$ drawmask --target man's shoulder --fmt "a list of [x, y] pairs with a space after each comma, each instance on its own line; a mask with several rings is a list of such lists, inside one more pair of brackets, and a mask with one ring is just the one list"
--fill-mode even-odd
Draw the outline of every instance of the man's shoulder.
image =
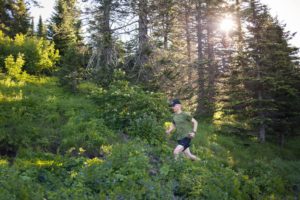
[[173, 119], [178, 118], [187, 118], [185, 117], [191, 118], [191, 114], [190, 114], [186, 112], [182, 112], [178, 114], [177, 113], [173, 114]]
[[191, 117], [192, 116], [191, 113], [187, 112], [182, 112], [182, 115]]

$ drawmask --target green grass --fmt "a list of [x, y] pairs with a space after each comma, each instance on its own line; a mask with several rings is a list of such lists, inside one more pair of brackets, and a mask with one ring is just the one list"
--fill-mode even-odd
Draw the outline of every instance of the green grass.
[[[91, 97], [104, 92], [90, 83], [82, 86], [80, 94], [72, 94], [59, 87], [55, 78], [32, 77], [24, 82], [15, 82], [7, 79], [0, 73], [0, 148], [3, 155], [0, 159], [0, 199], [127, 199], [233, 199], [290, 199], [294, 198], [293, 185], [300, 185], [299, 137], [288, 140], [284, 149], [272, 143], [261, 144], [253, 138], [216, 134], [213, 124], [206, 120], [199, 119], [199, 128], [190, 150], [202, 160], [195, 162], [184, 159], [174, 160], [172, 154], [173, 146], [166, 141], [152, 144], [136, 136], [129, 136], [117, 130], [112, 130], [105, 125], [106, 121], [100, 117], [103, 104], [95, 102]], [[8, 155], [11, 151], [16, 151], [16, 155]]]
[[292, 188], [296, 186], [294, 185], [300, 186], [300, 163], [299, 151], [300, 137], [295, 137], [287, 140], [284, 147], [280, 147], [279, 145], [267, 142], [263, 144], [259, 143], [255, 137], [244, 137], [233, 135], [215, 134], [213, 125], [204, 120], [203, 122], [199, 121], [199, 126], [197, 135], [193, 141], [192, 152], [195, 152], [203, 161], [207, 160], [208, 162], [217, 161], [225, 166], [238, 172], [241, 172], [248, 177], [255, 179], [259, 179], [260, 176], [277, 176], [282, 178], [282, 180], [277, 179], [277, 186], [281, 186], [280, 190], [284, 191], [289, 194], [289, 199], [295, 194]]

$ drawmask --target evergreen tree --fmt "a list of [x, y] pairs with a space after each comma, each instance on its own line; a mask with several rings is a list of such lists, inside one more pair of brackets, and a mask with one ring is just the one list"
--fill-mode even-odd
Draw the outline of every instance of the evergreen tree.
[[[222, 102], [223, 107], [222, 111], [224, 114], [221, 118], [230, 129], [224, 129], [231, 132], [240, 133], [247, 132], [256, 135], [262, 143], [266, 141], [266, 136], [273, 136], [278, 135], [281, 143], [283, 143], [283, 137], [297, 127], [295, 121], [299, 115], [299, 87], [299, 70], [296, 66], [294, 59], [296, 49], [288, 46], [289, 34], [284, 32], [282, 26], [270, 16], [267, 7], [255, 0], [251, 0], [245, 13], [249, 24], [247, 38], [244, 35], [246, 47], [242, 52], [240, 47], [230, 67], [229, 77], [227, 75], [227, 86], [222, 88], [224, 96]], [[239, 41], [241, 40], [239, 35]]]
[[0, 3], [0, 30], [6, 34], [8, 34], [9, 26], [9, 21], [12, 20], [9, 14], [9, 11], [11, 7], [11, 4], [7, 1], [1, 0]]
[[[84, 65], [85, 65], [83, 57], [85, 53], [85, 49], [82, 45], [83, 43], [82, 38], [80, 35], [81, 24], [80, 17], [80, 13], [77, 7], [77, 0], [57, 0], [54, 9], [55, 11], [51, 18], [48, 30], [48, 36], [54, 41], [56, 48], [60, 51], [61, 59], [59, 65], [60, 67], [58, 73], [59, 80], [62, 85], [67, 87], [73, 91], [71, 92], [76, 92], [77, 83], [81, 76], [80, 72]], [[43, 23], [41, 17], [40, 19], [38, 27], [38, 33], [41, 38], [43, 35]]]
[[78, 30], [79, 13], [76, 7], [76, 0], [57, 0], [54, 9], [54, 13], [51, 18], [48, 35], [55, 43], [57, 49], [59, 49], [61, 55], [65, 55], [64, 54], [66, 50], [69, 46], [77, 43], [79, 39], [77, 36]]
[[153, 35], [157, 40], [157, 44], [160, 48], [161, 46], [165, 49], [168, 49], [170, 45], [171, 40], [170, 35], [172, 34], [175, 17], [176, 13], [175, 9], [176, 1], [174, 0], [160, 0], [158, 1], [154, 1], [151, 6], [153, 15], [152, 13], [151, 23], [152, 21]]
[[7, 35], [11, 37], [13, 37], [17, 34], [19, 33], [26, 34], [30, 31], [30, 22], [29, 9], [26, 5], [26, 4], [24, 0], [10, 0], [4, 1], [2, 0], [0, 3], [0, 30], [1, 30]]
[[16, 2], [12, 4], [12, 14], [13, 20], [11, 21], [10, 35], [14, 36], [15, 35], [18, 33], [27, 34], [30, 28], [30, 21], [29, 8], [27, 8], [27, 7], [24, 0], [17, 0]]
[[[105, 0], [98, 0], [93, 2], [94, 8], [89, 10], [92, 19], [88, 22], [90, 23], [89, 31], [91, 34], [91, 44], [90, 44], [93, 48], [92, 56], [91, 56], [88, 67], [91, 69], [92, 73], [93, 79], [104, 86], [108, 85], [112, 79], [113, 73], [116, 68], [119, 64], [119, 59], [120, 55], [116, 32], [121, 30], [123, 25], [125, 27], [127, 26], [121, 23], [126, 23], [126, 18], [129, 14], [129, 6], [127, 1]], [[111, 27], [114, 23], [114, 28]]]
[[117, 5], [117, 2], [112, 0], [104, 0], [102, 1], [97, 1], [96, 8], [96, 9], [92, 11], [94, 12], [93, 17], [91, 29], [93, 33], [92, 38], [92, 39], [94, 43], [95, 41], [97, 50], [97, 64], [96, 68], [101, 68], [109, 73], [110, 69], [109, 69], [114, 62], [115, 56], [115, 52], [113, 52], [113, 48], [114, 44], [113, 35], [114, 34], [111, 27], [112, 22], [112, 18], [114, 14], [114, 8], [116, 3]]
[[75, 45], [70, 45], [66, 50], [64, 56], [62, 57], [61, 64], [61, 68], [58, 73], [60, 84], [65, 87], [74, 93], [77, 92], [77, 87], [80, 80], [82, 76], [82, 72], [83, 66], [87, 63], [84, 63], [84, 54], [85, 49], [78, 45], [73, 44]]
[[36, 33], [38, 37], [40, 37], [45, 38], [46, 36], [46, 28], [43, 22], [42, 17], [43, 16], [39, 16], [39, 19], [37, 27], [37, 33]]
[[35, 34], [35, 30], [34, 17], [31, 17], [30, 29], [29, 29], [28, 33], [30, 36], [34, 36]]
[[264, 98], [269, 100], [269, 105], [263, 107], [264, 109], [268, 108], [269, 112], [264, 111], [270, 119], [267, 123], [266, 132], [267, 130], [269, 135], [274, 135], [278, 136], [278, 140], [281, 145], [285, 144], [283, 139], [287, 136], [295, 133], [295, 127], [300, 127], [296, 122], [300, 115], [299, 103], [300, 97], [299, 90], [300, 76], [299, 70], [295, 63], [297, 49], [289, 46], [288, 43], [290, 36], [288, 32], [284, 32], [283, 27], [277, 21], [272, 20], [272, 23], [267, 25], [263, 43], [263, 57], [261, 62], [264, 67], [262, 74], [266, 74], [261, 84], [264, 92]]

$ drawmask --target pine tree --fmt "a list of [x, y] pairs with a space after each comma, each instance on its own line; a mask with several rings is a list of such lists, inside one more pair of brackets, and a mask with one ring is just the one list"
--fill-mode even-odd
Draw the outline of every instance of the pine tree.
[[30, 36], [34, 36], [35, 34], [35, 30], [34, 17], [31, 18], [30, 28], [28, 32], [28, 33]]
[[36, 35], [39, 37], [45, 38], [46, 36], [46, 28], [43, 22], [42, 17], [43, 16], [39, 16], [39, 19], [37, 27], [37, 31]]
[[295, 63], [297, 49], [289, 46], [288, 41], [290, 37], [289, 33], [284, 31], [283, 27], [275, 20], [271, 19], [272, 22], [267, 25], [263, 43], [263, 57], [261, 62], [264, 67], [263, 74], [266, 74], [262, 82], [264, 90], [265, 98], [269, 100], [269, 105], [264, 106], [264, 110], [267, 106], [269, 112], [265, 113], [271, 120], [267, 122], [268, 135], [276, 135], [280, 144], [283, 145], [285, 137], [292, 134], [295, 127], [298, 126], [296, 118], [300, 116], [299, 101], [299, 89], [300, 77], [299, 69]]
[[[127, 27], [121, 22], [126, 23], [126, 21], [120, 19], [125, 19], [128, 15], [130, 6], [127, 5], [128, 1], [104, 0], [98, 0], [93, 2], [94, 8], [88, 11], [91, 13], [92, 18], [89, 22], [90, 26], [89, 32], [91, 33], [91, 40], [90, 44], [93, 48], [92, 56], [90, 58], [88, 66], [91, 70], [93, 79], [104, 86], [108, 85], [112, 79], [113, 73], [116, 68], [119, 64], [119, 48], [117, 39], [116, 34], [117, 31], [120, 31], [122, 26]], [[116, 25], [112, 28], [112, 24]]]
[[255, 0], [251, 0], [245, 14], [249, 24], [247, 37], [245, 36], [241, 37], [242, 33], [238, 33], [238, 42], [244, 41], [240, 38], [245, 38], [245, 48], [242, 49], [239, 44], [237, 47], [238, 51], [230, 66], [229, 77], [227, 75], [226, 86], [222, 88], [223, 92], [222, 111], [224, 115], [221, 117], [224, 123], [223, 130], [240, 134], [247, 133], [253, 134], [257, 136], [260, 142], [265, 142], [267, 136], [270, 137], [277, 135], [282, 144], [285, 136], [298, 126], [294, 123], [299, 115], [299, 86], [299, 73], [294, 60], [295, 48], [289, 47], [288, 43], [289, 35], [283, 31], [283, 27], [275, 20], [270, 16], [267, 7]]
[[[97, 2], [98, 6], [96, 8], [94, 16], [94, 22], [93, 20], [94, 26], [91, 28], [94, 29], [95, 33], [93, 36], [93, 39], [96, 43], [98, 53], [97, 58], [98, 59], [97, 63], [100, 65], [102, 69], [107, 68], [103, 71], [113, 71], [113, 69], [108, 69], [113, 67], [112, 66], [113, 62], [114, 63], [115, 56], [115, 52], [113, 52], [113, 48], [114, 44], [113, 35], [114, 34], [111, 28], [112, 20], [113, 14], [114, 16], [114, 11], [113, 9], [117, 3], [116, 1], [110, 0], [105, 0]], [[100, 68], [100, 66], [97, 66], [97, 68]]]
[[6, 34], [8, 34], [9, 29], [8, 25], [9, 27], [9, 21], [12, 20], [9, 14], [9, 12], [11, 5], [8, 1], [5, 1], [1, 0], [0, 3], [0, 30]]
[[[60, 67], [58, 73], [59, 80], [62, 85], [70, 89], [74, 92], [76, 91], [77, 84], [82, 75], [79, 73], [85, 64], [84, 59], [85, 48], [81, 45], [83, 44], [82, 39], [80, 35], [81, 23], [79, 19], [80, 15], [79, 11], [76, 6], [77, 0], [57, 0], [54, 9], [55, 11], [51, 18], [51, 21], [48, 30], [48, 37], [54, 41], [56, 48], [60, 51], [61, 59], [59, 65]], [[38, 28], [38, 33], [40, 37], [43, 37], [43, 27], [42, 18], [40, 18]]]
[[27, 34], [29, 30], [30, 32], [30, 22], [29, 9], [26, 5], [24, 0], [10, 0], [4, 1], [2, 0], [0, 3], [0, 30], [1, 30], [7, 35], [11, 37], [14, 37], [17, 33]]
[[76, 7], [76, 0], [57, 0], [54, 9], [55, 11], [51, 18], [51, 22], [50, 22], [48, 35], [55, 43], [57, 49], [59, 49], [61, 55], [65, 55], [64, 54], [66, 50], [69, 46], [77, 43], [79, 38], [77, 37], [79, 16], [78, 11]]
[[17, 0], [16, 2], [12, 4], [12, 12], [13, 20], [11, 21], [10, 35], [14, 36], [15, 35], [18, 33], [27, 34], [30, 28], [30, 21], [29, 8], [27, 8], [27, 7], [24, 0]]
[[168, 49], [170, 45], [171, 41], [170, 35], [172, 34], [174, 23], [176, 12], [175, 8], [176, 2], [175, 0], [160, 0], [152, 2], [151, 8], [152, 12], [152, 15], [150, 20], [152, 24], [153, 33], [153, 37], [157, 38], [156, 39], [156, 42], [158, 47], [163, 47], [164, 49]]

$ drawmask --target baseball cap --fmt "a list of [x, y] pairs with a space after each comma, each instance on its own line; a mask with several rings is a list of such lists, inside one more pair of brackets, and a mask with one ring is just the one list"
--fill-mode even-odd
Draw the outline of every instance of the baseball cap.
[[177, 104], [181, 104], [182, 103], [178, 100], [180, 99], [173, 99], [171, 103], [172, 108], [173, 107]]

